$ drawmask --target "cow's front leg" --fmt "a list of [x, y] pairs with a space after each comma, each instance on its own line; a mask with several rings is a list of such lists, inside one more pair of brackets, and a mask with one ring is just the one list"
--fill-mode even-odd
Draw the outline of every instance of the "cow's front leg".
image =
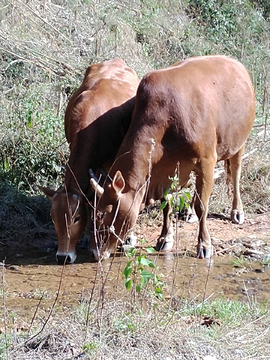
[[171, 200], [171, 194], [170, 196], [168, 195], [166, 199], [167, 203], [164, 209], [163, 210], [163, 226], [161, 234], [157, 241], [157, 243], [155, 249], [158, 251], [168, 251], [172, 249], [174, 241], [174, 233], [173, 226], [171, 218], [172, 213]]
[[198, 222], [198, 220], [199, 220], [195, 210], [195, 204], [196, 196], [196, 192], [195, 192], [192, 198], [191, 204], [190, 205], [188, 209], [188, 212], [186, 218], [186, 222], [191, 223]]
[[195, 202], [194, 204], [196, 213], [198, 217], [199, 221], [199, 230], [197, 250], [197, 258], [210, 258], [213, 254], [213, 249], [209, 232], [208, 233], [207, 225], [206, 221], [208, 213], [208, 205], [210, 196], [212, 191], [214, 170], [215, 162], [206, 159], [205, 164], [201, 163], [201, 173], [197, 175], [196, 182], [197, 193], [195, 196]]

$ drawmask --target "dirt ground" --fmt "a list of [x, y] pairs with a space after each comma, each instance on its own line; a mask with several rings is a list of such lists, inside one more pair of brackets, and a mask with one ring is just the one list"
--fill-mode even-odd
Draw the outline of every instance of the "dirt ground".
[[[210, 214], [207, 220], [208, 229], [210, 233], [214, 247], [214, 254], [219, 256], [230, 255], [234, 255], [238, 257], [242, 255], [255, 259], [264, 260], [270, 260], [270, 212], [261, 214], [246, 214], [246, 218], [243, 225], [233, 224], [228, 217]], [[28, 239], [26, 234], [22, 234], [16, 238], [12, 237], [5, 242], [0, 241], [0, 250], [1, 256], [0, 261], [5, 261], [6, 266], [12, 265], [43, 264], [56, 264], [55, 256], [57, 245], [55, 233], [53, 228], [36, 237], [31, 234]], [[196, 249], [198, 229], [198, 223], [189, 223], [182, 221], [178, 221], [175, 225], [178, 241], [176, 241], [172, 251], [181, 255], [196, 256]], [[146, 241], [141, 246], [154, 246], [157, 239], [161, 231], [162, 221], [154, 219], [153, 221], [148, 222], [141, 221], [136, 230], [139, 238], [143, 238]], [[77, 263], [89, 262], [89, 255], [84, 243], [78, 244], [78, 254]]]
[[[207, 225], [212, 239], [212, 243], [214, 247], [214, 255], [220, 256], [231, 255], [238, 257], [242, 255], [252, 259], [263, 260], [270, 259], [270, 213], [264, 213], [262, 214], [247, 214], [244, 224], [240, 225], [234, 224], [225, 216], [210, 214], [207, 220]], [[192, 223], [188, 223], [180, 220], [177, 224], [177, 235], [178, 241], [176, 242], [172, 251], [181, 254], [189, 256], [196, 256], [196, 252], [198, 229], [198, 222]], [[146, 241], [146, 245], [155, 245], [156, 240], [161, 232], [162, 222], [155, 222], [152, 224], [142, 225], [138, 228], [138, 232]]]
[[[94, 286], [98, 267], [97, 263], [90, 263], [88, 250], [79, 244], [78, 249], [78, 256], [75, 264], [66, 266], [64, 270], [62, 266], [57, 266], [55, 257], [56, 249], [55, 239], [47, 235], [43, 239], [39, 238], [31, 242], [13, 241], [1, 248], [2, 263], [4, 270], [3, 275], [7, 292], [14, 295], [8, 297], [7, 302], [12, 310], [15, 306], [20, 312], [22, 307], [27, 313], [31, 310], [31, 302], [36, 302], [41, 293], [56, 293], [60, 284], [61, 275], [64, 271], [64, 282], [62, 294], [66, 302], [76, 303], [86, 289]], [[212, 281], [207, 285], [209, 294], [214, 293], [219, 294], [221, 288], [226, 292], [227, 296], [245, 298], [242, 287], [243, 280], [248, 283], [252, 292], [263, 299], [268, 298], [265, 292], [269, 287], [270, 239], [270, 214], [266, 213], [261, 215], [247, 216], [245, 223], [241, 226], [231, 223], [229, 219], [211, 216], [207, 220], [215, 251], [213, 261], [215, 265], [211, 271]], [[205, 281], [208, 270], [203, 260], [196, 260], [196, 251], [198, 224], [179, 221], [177, 225], [178, 240], [171, 252], [159, 259], [160, 270], [164, 275], [169, 287], [174, 277], [182, 294], [186, 281], [194, 283], [194, 274], [196, 271], [196, 283], [194, 287], [194, 295], [205, 292]], [[118, 283], [118, 278], [123, 286], [121, 273], [128, 260], [118, 252], [115, 260], [102, 262], [103, 270], [111, 274], [108, 286], [111, 291]], [[155, 219], [152, 224], [141, 224], [138, 229], [145, 240], [141, 247], [154, 245], [161, 230], [162, 222]], [[246, 259], [248, 264], [243, 265], [241, 269], [236, 271], [230, 262], [233, 258], [238, 259]], [[180, 260], [177, 273], [174, 271], [176, 257]]]
[[[174, 293], [173, 302], [176, 307], [180, 306], [182, 299], [195, 299], [221, 297], [225, 295], [227, 299], [238, 299], [248, 303], [255, 301], [262, 303], [269, 301], [270, 223], [270, 213], [247, 215], [244, 224], [240, 226], [231, 223], [229, 219], [225, 217], [210, 215], [207, 221], [215, 250], [214, 264], [209, 271], [204, 261], [195, 259], [198, 228], [198, 223], [176, 222], [178, 240], [170, 253], [158, 259], [158, 274], [163, 274], [162, 280], [166, 283], [163, 294], [170, 299], [172, 288]], [[54, 308], [62, 311], [78, 307], [85, 301], [89, 301], [91, 292], [97, 290], [96, 298], [100, 296], [99, 289], [100, 279], [105, 279], [102, 294], [110, 304], [110, 294], [114, 294], [114, 298], [125, 291], [122, 271], [127, 262], [126, 256], [118, 256], [112, 261], [108, 260], [103, 263], [100, 269], [98, 264], [89, 263], [89, 252], [80, 244], [78, 248], [78, 257], [75, 263], [64, 267], [56, 265], [55, 255], [56, 251], [56, 240], [54, 230], [44, 232], [43, 236], [25, 238], [25, 235], [0, 244], [2, 261], [3, 298], [5, 306], [5, 318], [0, 320], [0, 335], [5, 333], [5, 328], [12, 328], [14, 332], [27, 334], [35, 323], [41, 319], [49, 319]], [[144, 220], [139, 218], [138, 232], [145, 240], [144, 246], [154, 245], [161, 230], [161, 221], [155, 219], [144, 224]], [[30, 359], [30, 347], [35, 359], [37, 350], [41, 353], [45, 351], [41, 344], [36, 351], [35, 344], [22, 347], [12, 353], [11, 359]], [[239, 260], [245, 258], [246, 264], [232, 265], [231, 259]], [[176, 259], [180, 259], [176, 273], [175, 269]], [[45, 350], [50, 354], [52, 345]], [[63, 335], [59, 344], [63, 345]], [[82, 350], [78, 345], [78, 353]], [[51, 331], [50, 336], [55, 334]], [[48, 355], [48, 359], [53, 358]]]

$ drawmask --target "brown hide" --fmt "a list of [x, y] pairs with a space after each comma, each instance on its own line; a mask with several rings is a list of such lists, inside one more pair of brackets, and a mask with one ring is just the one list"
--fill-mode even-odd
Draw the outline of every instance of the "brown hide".
[[[89, 195], [89, 177], [88, 172], [89, 168], [96, 169], [106, 163], [112, 162], [126, 133], [130, 123], [135, 101], [135, 95], [139, 82], [139, 78], [131, 68], [127, 67], [124, 61], [120, 59], [113, 60], [91, 65], [86, 71], [82, 84], [71, 97], [67, 106], [65, 116], [65, 133], [70, 149], [70, 155], [66, 170], [64, 186], [56, 192], [42, 187], [43, 192], [52, 200], [51, 214], [58, 240], [57, 259], [59, 263], [73, 263], [76, 258], [76, 245], [87, 225], [89, 219], [88, 210], [88, 203], [85, 197]], [[94, 250], [95, 246], [91, 244]]]
[[[110, 171], [110, 175], [113, 179], [112, 183], [106, 185], [98, 206], [100, 210], [106, 211], [103, 220], [104, 227], [111, 229], [110, 235], [105, 239], [105, 244], [102, 250], [105, 258], [117, 245], [117, 236], [124, 238], [127, 232], [135, 224], [140, 208], [148, 202], [163, 198], [165, 192], [171, 185], [170, 177], [175, 176], [175, 170], [179, 164], [179, 179], [181, 184], [185, 184], [191, 172], [195, 172], [197, 195], [194, 200], [195, 210], [200, 222], [198, 238], [198, 257], [210, 257], [212, 253], [211, 239], [206, 224], [209, 197], [212, 191], [214, 168], [217, 161], [226, 160], [229, 164], [234, 192], [232, 208], [232, 220], [241, 224], [244, 219], [239, 189], [242, 156], [246, 140], [252, 128], [255, 116], [255, 97], [250, 78], [244, 66], [236, 60], [223, 56], [204, 56], [191, 58], [164, 69], [151, 72], [142, 79], [137, 92], [135, 108], [131, 125], [116, 156], [117, 160]], [[170, 250], [173, 245], [173, 229], [170, 219], [170, 210], [168, 205], [164, 210], [164, 225], [156, 246], [157, 250]]]

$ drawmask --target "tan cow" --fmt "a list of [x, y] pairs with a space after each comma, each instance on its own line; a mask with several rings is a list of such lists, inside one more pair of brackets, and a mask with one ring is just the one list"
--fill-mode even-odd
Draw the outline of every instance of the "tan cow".
[[[251, 81], [247, 71], [243, 65], [234, 59], [223, 56], [204, 56], [191, 58], [167, 68], [148, 73], [141, 81], [137, 91], [135, 108], [131, 125], [116, 156], [116, 160], [109, 172], [113, 182], [105, 183], [104, 190], [95, 185], [100, 197], [98, 208], [105, 212], [102, 225], [108, 230], [108, 235], [104, 238], [105, 244], [101, 250], [102, 257], [106, 258], [115, 249], [118, 238], [124, 238], [128, 230], [134, 226], [140, 209], [152, 201], [163, 198], [165, 192], [171, 185], [170, 177], [173, 177], [178, 163], [181, 185], [186, 183], [192, 170], [196, 175], [196, 183], [197, 195], [195, 199], [195, 210], [200, 222], [199, 228], [197, 254], [198, 258], [209, 258], [212, 254], [212, 245], [206, 222], [209, 198], [212, 190], [215, 163], [225, 159], [229, 165], [234, 192], [232, 208], [232, 221], [239, 223], [245, 221], [239, 188], [242, 156], [247, 138], [252, 128], [255, 116], [255, 97]], [[162, 232], [156, 246], [157, 250], [170, 250], [173, 245], [173, 228], [170, 219], [170, 210], [168, 204], [164, 210], [164, 222]]]
[[[76, 246], [87, 225], [89, 218], [87, 197], [89, 196], [89, 178], [88, 171], [90, 167], [94, 171], [105, 163], [109, 163], [113, 160], [130, 124], [135, 101], [135, 96], [139, 81], [137, 74], [120, 59], [116, 59], [91, 65], [86, 71], [82, 84], [69, 100], [65, 115], [65, 134], [70, 147], [70, 156], [65, 175], [64, 186], [56, 191], [45, 188], [40, 188], [52, 202], [51, 215], [57, 235], [58, 240], [57, 261], [61, 263], [73, 263], [76, 258]], [[95, 245], [92, 241], [91, 248], [95, 253]]]

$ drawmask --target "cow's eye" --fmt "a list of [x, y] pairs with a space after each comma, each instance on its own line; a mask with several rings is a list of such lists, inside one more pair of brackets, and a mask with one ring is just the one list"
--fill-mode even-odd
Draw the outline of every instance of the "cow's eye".
[[78, 216], [80, 215], [76, 216], [73, 223], [75, 224], [76, 223], [80, 220], [80, 216]]

